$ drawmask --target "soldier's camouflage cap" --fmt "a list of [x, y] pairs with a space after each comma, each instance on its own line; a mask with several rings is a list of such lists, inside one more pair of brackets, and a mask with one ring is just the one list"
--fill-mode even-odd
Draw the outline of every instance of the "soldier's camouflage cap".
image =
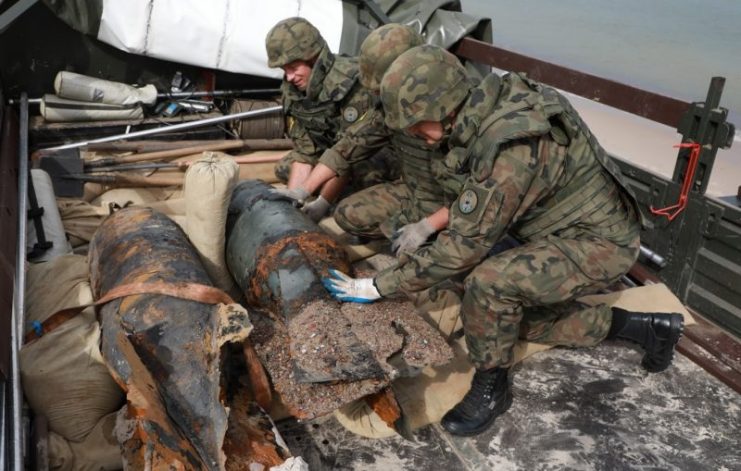
[[376, 91], [380, 89], [380, 83], [383, 75], [394, 60], [402, 53], [414, 47], [424, 44], [424, 38], [412, 27], [400, 24], [387, 24], [372, 31], [363, 42], [360, 48], [359, 59], [360, 82], [365, 87], [371, 90]]
[[392, 130], [404, 130], [421, 121], [429, 121], [440, 122], [468, 96], [469, 88], [466, 71], [456, 57], [441, 47], [430, 45], [423, 45], [411, 49], [401, 54], [391, 65], [383, 77], [381, 83], [381, 99], [385, 113], [385, 123]]
[[321, 52], [326, 43], [318, 29], [305, 19], [298, 17], [293, 17], [278, 22], [268, 33], [266, 37], [266, 47], [268, 58], [268, 64], [270, 68], [281, 67], [296, 60], [303, 60], [308, 61]]

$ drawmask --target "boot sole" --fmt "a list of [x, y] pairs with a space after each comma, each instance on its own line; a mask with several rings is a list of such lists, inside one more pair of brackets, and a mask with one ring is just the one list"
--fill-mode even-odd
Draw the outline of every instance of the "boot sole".
[[657, 373], [664, 371], [670, 366], [673, 361], [676, 346], [683, 334], [684, 326], [684, 317], [680, 314], [672, 315], [669, 333], [670, 331], [668, 342], [670, 342], [670, 347], [671, 351], [667, 362], [664, 364], [654, 365], [648, 354], [644, 355], [641, 364], [648, 372]]
[[442, 425], [445, 430], [452, 435], [458, 436], [462, 436], [466, 437], [479, 435], [490, 427], [498, 417], [505, 413], [510, 407], [512, 403], [512, 395], [513, 394], [509, 393], [503, 403], [501, 407], [498, 407], [499, 411], [492, 415], [492, 417], [479, 427], [470, 431], [464, 432], [456, 431], [452, 431], [448, 429], [443, 425]]

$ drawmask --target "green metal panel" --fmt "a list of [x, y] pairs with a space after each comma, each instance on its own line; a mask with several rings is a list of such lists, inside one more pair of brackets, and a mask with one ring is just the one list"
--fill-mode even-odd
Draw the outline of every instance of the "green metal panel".
[[[646, 267], [657, 276], [689, 307], [704, 315], [735, 334], [741, 336], [741, 207], [692, 192], [684, 212], [671, 222], [664, 218], [648, 216], [653, 226], [642, 231], [642, 244], [666, 259], [667, 265], [663, 268], [651, 266]], [[614, 157], [625, 174], [643, 209], [649, 214], [648, 206], [665, 207], [677, 201], [680, 185]]]

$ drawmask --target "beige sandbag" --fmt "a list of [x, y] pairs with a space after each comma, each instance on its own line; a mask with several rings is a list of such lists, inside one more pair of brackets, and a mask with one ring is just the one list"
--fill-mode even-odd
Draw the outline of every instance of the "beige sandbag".
[[63, 437], [53, 432], [49, 432], [49, 470], [54, 471], [96, 471], [103, 470], [110, 471], [123, 469], [121, 450], [114, 433], [118, 412], [114, 412], [103, 417], [82, 442], [70, 442]]
[[[32, 409], [48, 418], [50, 429], [68, 440], [75, 441], [83, 440], [103, 416], [120, 408], [124, 395], [107, 370], [100, 351], [100, 329], [93, 309], [89, 308], [38, 339], [22, 347], [20, 354], [21, 375], [25, 394]], [[77, 255], [65, 255], [46, 263], [31, 265], [27, 275], [26, 297], [27, 317], [30, 326], [35, 321], [42, 322], [59, 310], [92, 302], [86, 257]]]
[[185, 231], [198, 252], [206, 270], [215, 285], [226, 292], [234, 295], [237, 291], [226, 266], [224, 257], [225, 245], [225, 228], [229, 204], [234, 187], [238, 181], [239, 167], [229, 155], [219, 152], [204, 152], [202, 157], [189, 167], [185, 176], [184, 190], [186, 205], [186, 216]]
[[[406, 413], [410, 428], [414, 429], [439, 421], [445, 413], [461, 400], [469, 388], [474, 369], [468, 360], [464, 339], [462, 338], [452, 343], [455, 356], [451, 363], [438, 367], [428, 367], [422, 370], [421, 375], [411, 378], [399, 378], [393, 382], [393, 388], [402, 410]], [[663, 284], [654, 284], [601, 295], [592, 295], [579, 298], [582, 302], [592, 305], [601, 303], [641, 312], [676, 312], [684, 315], [685, 325], [692, 325], [696, 322], [676, 296]], [[370, 438], [383, 438], [396, 434], [372, 410], [363, 400], [347, 405], [335, 412], [335, 417], [347, 429], [359, 435]], [[518, 341], [515, 347], [515, 364], [536, 353], [550, 348], [552, 346], [522, 341]]]
[[149, 207], [170, 217], [184, 229], [185, 200], [179, 191], [143, 188], [119, 188], [107, 191], [89, 203], [78, 199], [60, 198], [57, 202], [63, 225], [73, 247], [77, 247], [90, 241], [103, 219], [111, 213], [112, 207], [123, 207], [129, 205], [133, 205]]

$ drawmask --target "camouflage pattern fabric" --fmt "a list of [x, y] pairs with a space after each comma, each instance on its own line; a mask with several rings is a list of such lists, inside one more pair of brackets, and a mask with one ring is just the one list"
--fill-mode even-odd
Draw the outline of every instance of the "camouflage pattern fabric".
[[[339, 176], [348, 175], [354, 165], [368, 166], [360, 163], [389, 145], [390, 131], [384, 126], [382, 109], [378, 100], [374, 99], [372, 107], [354, 123], [342, 132], [341, 138], [331, 147], [324, 151], [318, 161], [330, 168]], [[398, 178], [399, 166], [395, 159], [390, 159], [389, 164], [393, 165], [392, 174]]]
[[313, 66], [306, 92], [302, 92], [284, 79], [282, 86], [283, 106], [287, 122], [288, 136], [293, 140], [294, 148], [276, 167], [276, 177], [286, 182], [291, 163], [298, 162], [316, 165], [323, 153], [330, 149], [352, 160], [361, 160], [373, 154], [382, 146], [385, 135], [379, 137], [373, 135], [370, 128], [366, 134], [357, 131], [352, 139], [343, 140], [345, 133], [353, 124], [373, 119], [373, 99], [369, 92], [360, 86], [357, 80], [358, 71], [356, 59], [334, 55], [324, 46]]
[[383, 76], [380, 95], [384, 110], [386, 125], [393, 130], [404, 130], [421, 121], [443, 122], [451, 112], [455, 111], [469, 93], [470, 83], [465, 69], [454, 55], [442, 48], [431, 45], [423, 45], [411, 49], [400, 55], [391, 65]]
[[[587, 236], [582, 239], [572, 239], [567, 241], [575, 251], [579, 251], [587, 257], [585, 265], [575, 262], [561, 250], [560, 245], [547, 239], [529, 243], [486, 259], [465, 278], [461, 313], [470, 359], [477, 368], [510, 367], [513, 362], [513, 347], [518, 338], [546, 344], [576, 347], [595, 345], [605, 338], [610, 328], [612, 316], [610, 308], [606, 305], [588, 306], [573, 301], [576, 297], [594, 293], [620, 278], [633, 264], [638, 248], [638, 239], [633, 247], [619, 247], [600, 238]], [[591, 268], [592, 263], [600, 268]]]
[[266, 47], [268, 58], [268, 66], [272, 68], [281, 67], [291, 62], [298, 60], [308, 61], [317, 56], [327, 44], [316, 27], [303, 18], [293, 17], [278, 22], [268, 33], [266, 37]]
[[379, 91], [382, 77], [394, 60], [404, 52], [414, 47], [424, 44], [424, 39], [415, 29], [410, 26], [392, 23], [379, 27], [371, 32], [361, 45], [359, 56], [360, 78], [361, 84], [366, 88], [373, 91]]
[[[452, 145], [466, 144], [467, 154], [459, 171], [467, 176], [459, 196], [451, 207], [448, 228], [440, 233], [432, 244], [419, 249], [406, 260], [380, 273], [374, 282], [383, 296], [399, 291], [420, 292], [457, 277], [465, 276], [461, 315], [472, 361], [479, 367], [508, 366], [512, 360], [512, 347], [519, 335], [542, 342], [570, 345], [592, 345], [602, 339], [609, 328], [610, 314], [608, 308], [554, 308], [581, 295], [593, 293], [620, 278], [633, 264], [639, 252], [639, 217], [626, 190], [603, 162], [607, 155], [595, 147], [596, 140], [573, 111], [513, 73], [501, 78], [493, 75], [471, 92], [456, 118], [450, 140]], [[491, 256], [491, 248], [509, 231], [523, 241], [523, 246]], [[545, 306], [558, 313], [527, 318], [526, 307]]]
[[370, 187], [353, 194], [339, 202], [334, 213], [334, 219], [343, 230], [352, 234], [372, 238], [380, 238], [385, 237], [390, 238], [397, 226], [406, 222], [389, 223], [399, 218], [403, 208], [410, 207], [411, 189], [404, 183], [386, 183]]

